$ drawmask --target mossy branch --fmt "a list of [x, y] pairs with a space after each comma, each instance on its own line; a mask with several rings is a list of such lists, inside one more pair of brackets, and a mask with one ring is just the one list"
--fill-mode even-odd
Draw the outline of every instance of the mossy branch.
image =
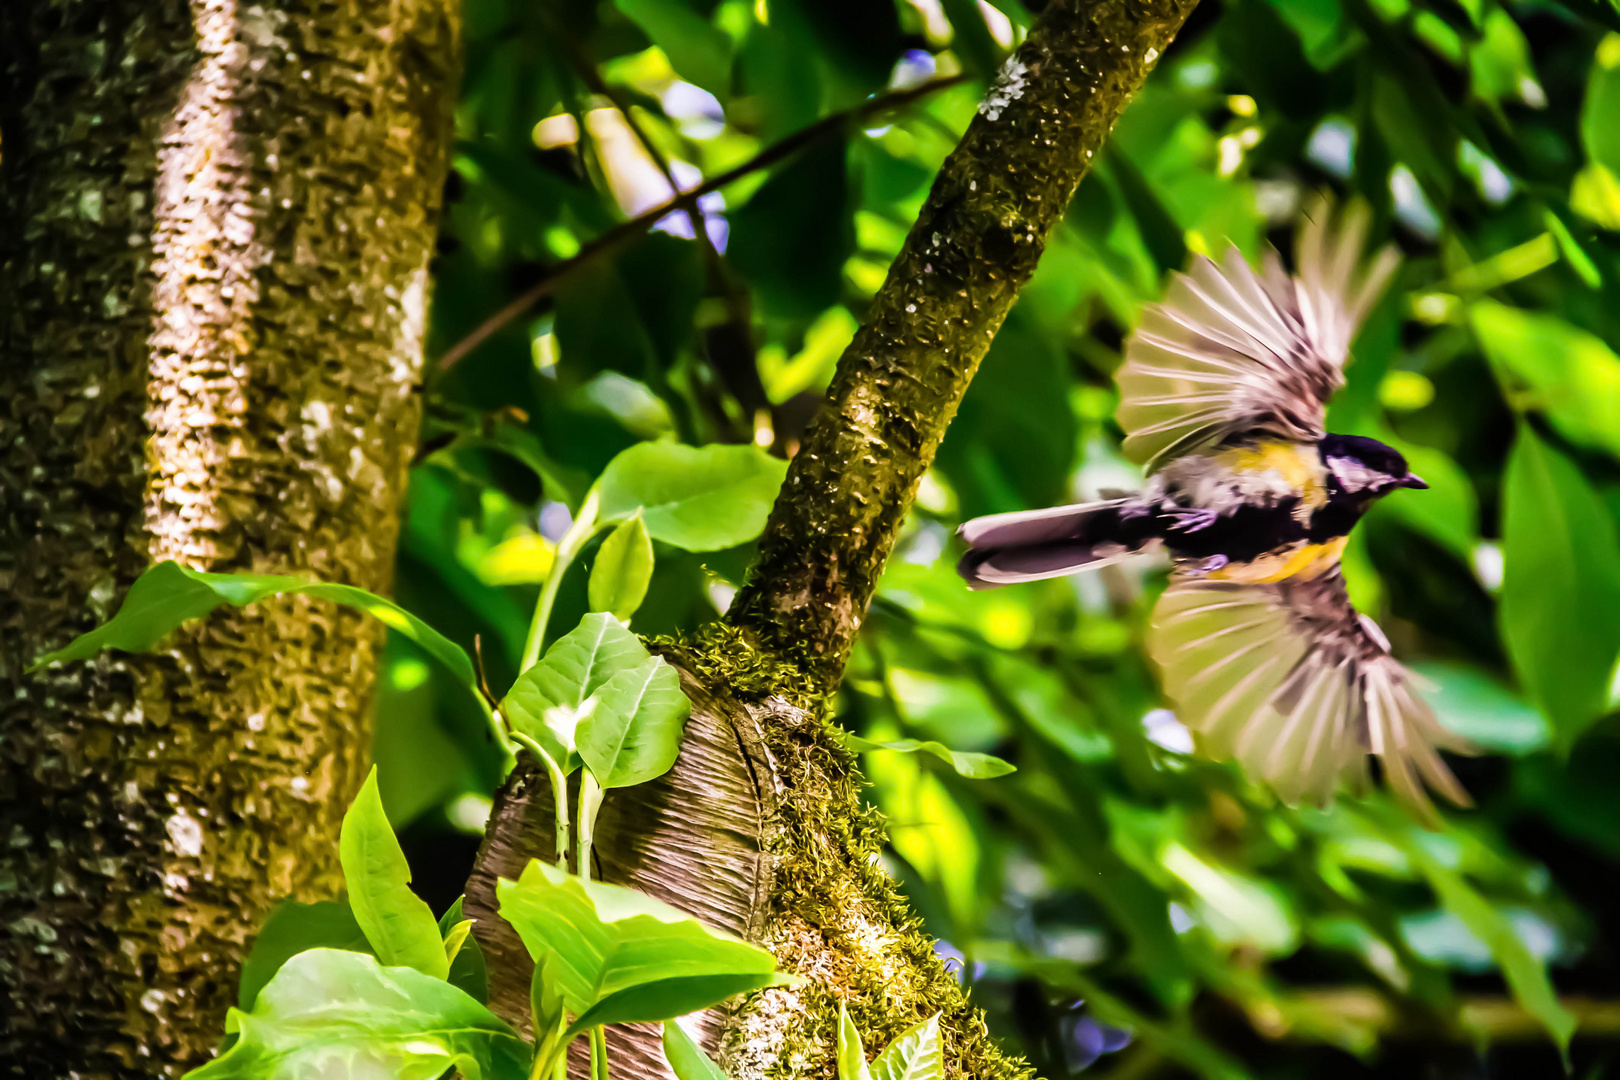
[[1032, 274], [1052, 229], [1126, 104], [1189, 15], [1197, 0], [1065, 0], [1053, 3], [999, 77], [960, 144], [941, 168], [929, 198], [848, 350], [795, 458], [762, 539], [760, 557], [728, 618], [772, 654], [801, 665], [826, 690], [836, 685], [878, 580], [913, 498], [974, 373], [1021, 287]]

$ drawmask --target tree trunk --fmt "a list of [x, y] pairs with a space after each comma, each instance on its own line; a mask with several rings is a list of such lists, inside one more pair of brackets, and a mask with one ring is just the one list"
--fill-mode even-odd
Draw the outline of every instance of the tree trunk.
[[[708, 1020], [708, 1040], [734, 1079], [832, 1077], [838, 1002], [844, 1000], [870, 1046], [882, 1047], [905, 1028], [940, 1010], [950, 1075], [1008, 1079], [1029, 1073], [1027, 1065], [1002, 1055], [879, 863], [882, 823], [864, 801], [856, 763], [829, 728], [824, 710], [916, 490], [991, 339], [1036, 265], [1046, 240], [1118, 115], [1187, 17], [1197, 0], [1055, 1], [995, 84], [958, 148], [944, 165], [923, 210], [849, 349], [792, 465], [762, 541], [760, 559], [726, 619], [689, 642], [663, 646], [696, 703], [680, 759], [670, 774], [649, 785], [610, 793], [598, 828], [601, 877], [631, 884], [771, 949], [784, 969], [807, 977], [803, 987], [765, 991]], [[549, 856], [550, 801], [546, 783], [525, 760], [498, 799], [467, 896], [491, 964], [493, 1007], [515, 1023], [526, 1023], [528, 964], [520, 942], [495, 915], [494, 881], [516, 875], [528, 858]], [[652, 1030], [610, 1032], [616, 1076], [668, 1076]]]
[[277, 898], [337, 893], [337, 827], [369, 754], [367, 711], [380, 632], [359, 616], [303, 599], [221, 612], [149, 656], [111, 655], [26, 676], [32, 658], [105, 620], [137, 574], [163, 558], [210, 570], [307, 573], [376, 590], [388, 587], [405, 474], [415, 440], [427, 272], [447, 158], [458, 17], [454, 0], [262, 0], [9, 0], [0, 7], [0, 751], [0, 832], [9, 854], [0, 876], [0, 1057], [8, 1075], [108, 1077], [177, 1074], [209, 1057], [234, 994], [240, 950]]

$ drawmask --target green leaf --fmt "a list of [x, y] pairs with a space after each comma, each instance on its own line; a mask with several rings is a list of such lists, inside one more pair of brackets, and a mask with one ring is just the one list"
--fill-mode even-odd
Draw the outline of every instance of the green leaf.
[[1451, 912], [1477, 937], [1490, 948], [1516, 1000], [1548, 1030], [1562, 1053], [1566, 1054], [1577, 1020], [1559, 1001], [1543, 964], [1537, 960], [1517, 933], [1510, 919], [1490, 900], [1482, 895], [1460, 874], [1443, 863], [1411, 835], [1411, 823], [1402, 819], [1386, 821], [1384, 831], [1428, 881], [1445, 909]]
[[674, 70], [683, 78], [724, 99], [730, 92], [731, 42], [726, 34], [679, 0], [615, 0], [615, 5], [625, 16], [638, 25], [665, 54]]
[[590, 574], [588, 590], [589, 604], [593, 611], [606, 611], [627, 622], [643, 602], [652, 576], [654, 557], [650, 535], [641, 516], [636, 515], [614, 529], [600, 547]]
[[405, 967], [383, 967], [370, 955], [323, 948], [302, 953], [289, 960], [259, 995], [252, 1011], [229, 1010], [225, 1031], [239, 1037], [219, 1058], [188, 1074], [189, 1080], [301, 1080], [312, 1077], [386, 1076], [398, 1080], [433, 1080], [454, 1067], [468, 1080], [525, 1080], [531, 1056], [528, 1045], [506, 1024], [466, 994], [440, 980]]
[[637, 785], [667, 772], [678, 756], [684, 724], [692, 708], [681, 689], [676, 671], [661, 658], [655, 656], [637, 668], [619, 673], [596, 693], [596, 705], [583, 716], [577, 730], [577, 751], [602, 789]]
[[203, 616], [225, 602], [239, 607], [278, 595], [303, 594], [322, 598], [366, 612], [425, 649], [476, 694], [476, 676], [468, 654], [419, 619], [389, 601], [352, 586], [310, 582], [294, 577], [251, 574], [213, 574], [188, 569], [172, 561], [164, 561], [148, 569], [135, 581], [113, 620], [77, 638], [64, 648], [39, 657], [30, 671], [51, 663], [92, 658], [103, 649], [116, 648], [131, 652], [146, 652], [184, 622]]
[[1611, 35], [1599, 45], [1595, 62], [1592, 67], [1580, 120], [1582, 142], [1590, 162], [1608, 169], [1613, 173], [1620, 173], [1620, 39]]
[[663, 1045], [665, 1056], [677, 1080], [727, 1080], [726, 1075], [690, 1037], [676, 1021], [670, 1020], [663, 1024]]
[[1434, 710], [1442, 725], [1485, 750], [1519, 756], [1544, 749], [1551, 742], [1551, 731], [1546, 717], [1496, 680], [1473, 666], [1454, 662], [1431, 661], [1412, 663], [1411, 667], [1421, 678], [1418, 682], [1419, 691]]
[[[843, 266], [856, 249], [856, 235], [851, 211], [852, 193], [847, 174], [847, 139], [835, 137], [824, 139], [806, 149], [771, 176], [742, 207], [730, 214], [731, 229], [727, 260], [751, 283], [770, 315], [808, 319], [838, 301], [843, 290]], [[870, 5], [867, 10], [876, 11], [881, 5]]]
[[1501, 632], [1515, 669], [1532, 698], [1553, 722], [1556, 744], [1565, 750], [1606, 708], [1620, 642], [1620, 546], [1612, 517], [1574, 463], [1541, 440], [1527, 424], [1521, 424], [1506, 469], [1503, 498], [1504, 577], [1499, 606]]
[[837, 1043], [837, 1080], [871, 1080], [871, 1074], [865, 1056], [864, 1046], [859, 1032], [848, 1014], [845, 1004], [841, 999]]
[[1620, 456], [1620, 359], [1604, 341], [1554, 316], [1528, 312], [1490, 301], [1479, 301], [1470, 308], [1471, 323], [1485, 353], [1496, 368], [1512, 403], [1518, 408], [1544, 411], [1553, 427], [1570, 441]]
[[640, 511], [651, 537], [690, 551], [713, 551], [744, 543], [759, 536], [786, 473], [786, 463], [750, 447], [724, 446], [693, 447], [667, 442], [635, 444], [612, 460], [599, 481], [601, 519], [605, 523], [627, 520]]
[[335, 901], [320, 901], [308, 905], [289, 900], [281, 903], [274, 909], [260, 930], [243, 965], [239, 985], [238, 1005], [245, 1010], [251, 1010], [262, 989], [291, 957], [310, 949], [327, 948], [370, 953], [370, 947], [348, 904]]
[[602, 1025], [666, 1020], [705, 1008], [741, 994], [770, 987], [795, 985], [800, 981], [791, 976], [774, 972], [697, 976], [661, 979], [626, 988], [605, 997], [570, 1025], [567, 1033], [574, 1035]]
[[553, 644], [541, 660], [518, 677], [502, 704], [502, 713], [514, 731], [532, 738], [567, 774], [577, 763], [575, 744], [577, 728], [586, 711], [586, 703], [614, 677], [644, 665], [650, 656], [637, 638], [611, 614], [596, 612], [587, 615], [578, 626]]
[[[458, 898], [439, 920], [439, 930], [445, 940], [449, 966], [447, 981], [462, 990], [481, 1003], [487, 1003], [487, 965], [476, 937], [469, 932], [473, 921], [463, 917], [464, 896]], [[451, 939], [460, 931], [459, 946], [451, 949]]]
[[427, 904], [410, 890], [411, 871], [383, 809], [373, 768], [344, 818], [340, 833], [340, 857], [353, 913], [380, 961], [387, 966], [406, 966], [439, 979], [446, 979], [450, 967], [439, 928]]
[[738, 991], [739, 982], [765, 986], [774, 980], [775, 961], [769, 952], [707, 927], [679, 910], [636, 891], [581, 879], [535, 859], [516, 882], [502, 879], [497, 886], [500, 914], [513, 925], [533, 959], [555, 971], [556, 985], [569, 1011], [583, 1020], [594, 1006], [630, 989], [651, 988], [614, 1006], [620, 1020], [662, 1021], [711, 1005]]
[[889, 1045], [870, 1066], [871, 1080], [944, 1080], [943, 1046], [939, 1029], [939, 1013], [909, 1030]]
[[906, 753], [920, 752], [929, 754], [951, 766], [958, 774], [971, 779], [989, 779], [1007, 775], [1017, 770], [1014, 765], [994, 756], [976, 752], [954, 751], [938, 742], [909, 739], [885, 742], [872, 741], [846, 732], [843, 739], [849, 748], [856, 751], [888, 750]]
[[461, 990], [480, 1003], [488, 1003], [488, 982], [487, 963], [477, 938], [470, 933], [451, 961], [447, 978], [449, 984]]

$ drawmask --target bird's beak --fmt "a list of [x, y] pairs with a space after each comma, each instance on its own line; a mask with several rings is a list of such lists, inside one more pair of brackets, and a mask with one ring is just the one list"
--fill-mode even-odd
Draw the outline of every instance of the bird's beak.
[[1414, 474], [1409, 474], [1395, 483], [1395, 487], [1400, 487], [1416, 489], [1427, 489], [1431, 486], [1420, 477]]

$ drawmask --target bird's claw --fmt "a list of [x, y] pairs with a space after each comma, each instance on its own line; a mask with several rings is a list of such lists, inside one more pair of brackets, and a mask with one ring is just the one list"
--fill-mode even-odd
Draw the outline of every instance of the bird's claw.
[[1219, 516], [1217, 511], [1205, 508], [1179, 508], [1165, 512], [1165, 516], [1171, 519], [1169, 528], [1186, 533], [1198, 532], [1215, 524]]
[[1182, 567], [1183, 572], [1191, 576], [1204, 576], [1222, 569], [1229, 565], [1230, 561], [1229, 557], [1222, 554], [1216, 554], [1201, 560], [1189, 562]]

